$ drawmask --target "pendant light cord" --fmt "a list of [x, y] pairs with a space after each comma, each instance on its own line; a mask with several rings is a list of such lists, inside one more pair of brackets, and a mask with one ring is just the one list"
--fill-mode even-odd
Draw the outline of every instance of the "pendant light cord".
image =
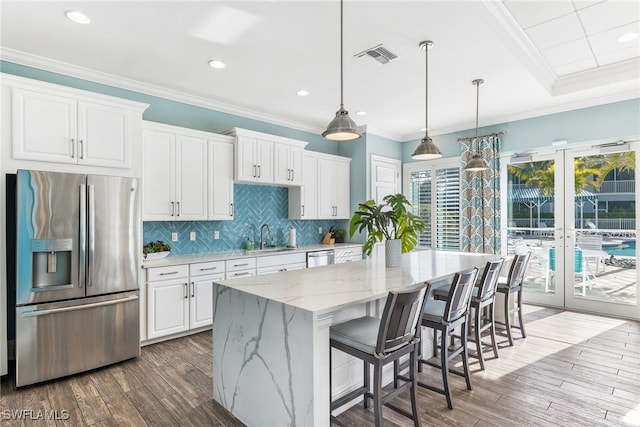
[[428, 41], [425, 45], [425, 101], [425, 134], [428, 135], [428, 58], [429, 44]]
[[344, 104], [343, 101], [343, 0], [341, 0], [340, 3], [340, 88], [341, 96], [340, 105], [342, 109]]
[[480, 143], [478, 140], [478, 134], [479, 112], [479, 86], [485, 81], [482, 79], [477, 79], [472, 81], [473, 84], [476, 85], [477, 89], [476, 106], [476, 130], [475, 134], [476, 148], [477, 155], [480, 155]]

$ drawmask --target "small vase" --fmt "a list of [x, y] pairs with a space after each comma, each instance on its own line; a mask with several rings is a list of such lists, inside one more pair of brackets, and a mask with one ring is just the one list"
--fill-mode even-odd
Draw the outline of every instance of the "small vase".
[[385, 240], [385, 264], [387, 268], [400, 267], [401, 263], [402, 240], [398, 239], [394, 239], [390, 240]]

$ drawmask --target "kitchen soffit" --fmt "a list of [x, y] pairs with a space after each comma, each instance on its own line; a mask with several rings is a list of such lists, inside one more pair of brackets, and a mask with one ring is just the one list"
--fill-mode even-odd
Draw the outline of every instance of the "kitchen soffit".
[[[640, 93], [638, 40], [619, 44], [617, 30], [638, 30], [639, 14], [637, 1], [531, 1], [527, 0], [439, 1], [354, 1], [345, 1], [345, 96], [352, 111], [367, 111], [367, 131], [398, 140], [420, 139], [424, 110], [424, 58], [416, 43], [429, 38], [437, 43], [430, 72], [430, 133], [434, 135], [473, 128], [473, 110], [461, 111], [460, 105], [474, 105], [475, 95], [468, 82], [480, 74], [485, 79], [482, 126], [638, 97]], [[177, 100], [319, 134], [326, 127], [327, 113], [333, 111], [339, 74], [337, 1], [296, 1], [116, 2], [102, 1], [74, 3], [92, 18], [91, 25], [78, 26], [62, 16], [69, 3], [60, 1], [32, 3], [3, 1], [0, 28], [1, 59]], [[352, 57], [355, 53], [380, 44], [397, 54], [398, 58], [385, 65]], [[214, 56], [228, 64], [225, 70], [212, 70], [206, 62]], [[302, 98], [294, 94], [303, 86], [312, 95]], [[575, 24], [553, 25], [555, 20], [572, 20]], [[582, 48], [566, 49], [579, 40]], [[552, 28], [536, 34], [536, 26]]]

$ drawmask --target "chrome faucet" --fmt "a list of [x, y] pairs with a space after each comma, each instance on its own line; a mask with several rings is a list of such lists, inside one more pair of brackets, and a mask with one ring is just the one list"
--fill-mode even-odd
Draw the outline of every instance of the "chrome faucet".
[[269, 236], [271, 235], [270, 229], [268, 224], [264, 223], [260, 228], [260, 246], [259, 246], [261, 250], [265, 248], [266, 242], [264, 241], [263, 234], [264, 229], [266, 226]]

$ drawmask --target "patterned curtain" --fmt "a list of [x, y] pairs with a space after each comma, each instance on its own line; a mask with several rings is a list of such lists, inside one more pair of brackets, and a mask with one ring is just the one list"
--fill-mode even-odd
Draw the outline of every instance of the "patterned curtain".
[[[461, 250], [468, 252], [485, 253], [500, 253], [500, 190], [499, 186], [500, 154], [500, 138], [495, 135], [480, 139], [480, 141], [473, 139], [462, 141], [461, 166], [461, 227], [462, 233]], [[467, 163], [478, 149], [478, 143], [481, 155], [488, 163], [490, 169], [474, 172], [464, 171]]]

